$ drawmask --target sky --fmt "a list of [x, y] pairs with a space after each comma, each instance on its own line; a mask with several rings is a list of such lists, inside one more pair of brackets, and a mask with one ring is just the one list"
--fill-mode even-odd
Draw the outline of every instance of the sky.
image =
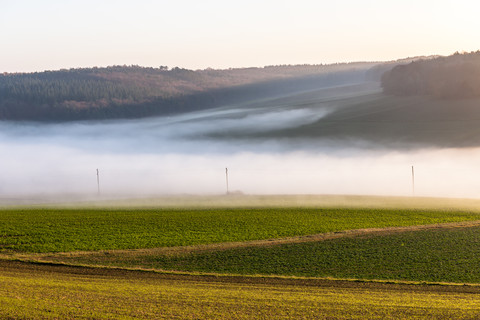
[[367, 0], [360, 1], [350, 0], [323, 1], [315, 0], [249, 0], [237, 1], [215, 0], [134, 0], [0, 0], [0, 72], [29, 72], [70, 68], [117, 65], [166, 66], [193, 69], [243, 67], [257, 67], [282, 64], [313, 64], [360, 61], [382, 61], [422, 55], [448, 55], [458, 51], [475, 51], [480, 49], [478, 38], [480, 2], [461, 0], [405, 0], [401, 1]]

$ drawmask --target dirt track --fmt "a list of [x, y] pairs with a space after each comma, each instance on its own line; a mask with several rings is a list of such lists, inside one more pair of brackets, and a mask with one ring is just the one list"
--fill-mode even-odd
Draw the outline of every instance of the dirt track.
[[440, 292], [473, 293], [480, 294], [480, 285], [436, 284], [419, 283], [411, 282], [376, 281], [342, 280], [315, 278], [284, 277], [242, 276], [203, 274], [173, 273], [148, 270], [137, 270], [117, 268], [73, 266], [49, 263], [28, 262], [0, 259], [0, 273], [12, 273], [17, 275], [26, 274], [46, 275], [59, 276], [96, 278], [96, 277], [116, 279], [135, 280], [162, 281], [185, 281], [215, 283], [222, 283], [262, 285], [287, 287], [292, 286], [346, 288], [358, 288], [382, 290], [414, 291], [425, 292]]

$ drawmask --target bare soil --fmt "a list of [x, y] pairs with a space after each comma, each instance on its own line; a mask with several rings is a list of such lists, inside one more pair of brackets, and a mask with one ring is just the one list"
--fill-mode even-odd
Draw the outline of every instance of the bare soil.
[[37, 274], [64, 275], [73, 277], [78, 276], [99, 277], [103, 278], [131, 280], [168, 281], [186, 281], [212, 283], [221, 283], [244, 284], [277, 286], [286, 287], [290, 286], [301, 287], [362, 288], [367, 289], [430, 292], [480, 293], [480, 285], [470, 284], [436, 284], [411, 282], [348, 280], [313, 278], [262, 276], [245, 276], [202, 274], [176, 273], [174, 272], [162, 272], [150, 270], [136, 270], [120, 268], [76, 266], [60, 264], [40, 262], [29, 262], [14, 260], [0, 259], [0, 273], [31, 274]]

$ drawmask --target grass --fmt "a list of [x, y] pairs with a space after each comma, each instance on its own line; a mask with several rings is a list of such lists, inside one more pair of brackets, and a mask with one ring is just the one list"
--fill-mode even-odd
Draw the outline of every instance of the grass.
[[[48, 253], [42, 259], [88, 264], [96, 264], [174, 270], [244, 274], [292, 275], [301, 276], [370, 279], [396, 279], [426, 281], [480, 282], [480, 272], [475, 271], [480, 263], [480, 251], [470, 244], [480, 243], [479, 228], [449, 229], [409, 232], [401, 234], [363, 238], [346, 238], [307, 243], [294, 243], [271, 246], [263, 244], [255, 247], [246, 246], [234, 248], [222, 245], [207, 251], [173, 251], [174, 255], [155, 251], [147, 251], [143, 253], [116, 251], [120, 250], [191, 246], [207, 244], [273, 239], [365, 228], [382, 228], [396, 226], [408, 226], [479, 220], [480, 213], [472, 211], [441, 210], [437, 209], [347, 208], [322, 208], [306, 207], [286, 208], [276, 207], [262, 208], [258, 207], [244, 208], [237, 207], [208, 209], [168, 208], [160, 209], [138, 208], [109, 209], [93, 208], [82, 209], [78, 208], [15, 208], [0, 210], [0, 253], [9, 255], [39, 253]], [[53, 253], [87, 251], [85, 255], [57, 255]], [[100, 250], [114, 250], [106, 255]]]
[[410, 286], [391, 286], [357, 283], [325, 285], [301, 280], [271, 280], [259, 278], [252, 278], [241, 281], [206, 280], [201, 277], [169, 276], [135, 272], [119, 272], [112, 270], [109, 274], [88, 270], [84, 273], [73, 270], [48, 266], [27, 266], [15, 263], [6, 266], [0, 261], [0, 318], [5, 319], [141, 319], [332, 319], [411, 319], [418, 318], [471, 319], [480, 317], [480, 301], [477, 297], [479, 288], [453, 288]]
[[[181, 209], [173, 198], [171, 206], [160, 209], [148, 206], [107, 208], [87, 208], [52, 206], [48, 208], [7, 208], [0, 211], [0, 252], [9, 257], [43, 258], [77, 264], [97, 264], [128, 267], [158, 268], [212, 273], [239, 274], [243, 276], [221, 276], [181, 275], [111, 269], [61, 266], [0, 260], [0, 319], [56, 319], [60, 318], [133, 319], [365, 319], [445, 318], [468, 319], [480, 317], [479, 286], [427, 286], [338, 281], [287, 277], [293, 275], [301, 276], [429, 281], [480, 282], [478, 269], [480, 252], [480, 228], [459, 228], [417, 231], [377, 236], [358, 236], [313, 242], [239, 247], [229, 249], [224, 243], [297, 236], [364, 228], [378, 228], [480, 220], [477, 202], [463, 202], [463, 209], [449, 209], [451, 200], [432, 201], [423, 199], [373, 199], [355, 198], [355, 208], [347, 200], [344, 205], [334, 205], [345, 200], [341, 196], [320, 200], [324, 206], [318, 207], [318, 197], [278, 197], [263, 199], [256, 197], [249, 207], [237, 205], [228, 208], [221, 203], [210, 206], [207, 198], [199, 208], [192, 202]], [[173, 251], [169, 254], [161, 254], [163, 249], [146, 249], [219, 243], [216, 250], [198, 251]], [[286, 275], [287, 278], [250, 276], [256, 274]], [[128, 249], [146, 248], [140, 256]], [[397, 203], [409, 203], [403, 207]]]
[[81, 255], [74, 257], [63, 256], [56, 259], [73, 263], [110, 265], [196, 272], [254, 275], [254, 274], [318, 277], [328, 277], [344, 279], [370, 279], [470, 283], [480, 283], [480, 227], [470, 227], [468, 228], [443, 228], [386, 235], [349, 237], [313, 242], [285, 244], [268, 246], [243, 247], [230, 249], [189, 253], [140, 255], [126, 253], [106, 255]]
[[270, 138], [311, 138], [317, 140], [321, 139], [365, 141], [380, 146], [399, 149], [417, 147], [440, 147], [445, 148], [478, 147], [478, 121], [480, 114], [478, 107], [480, 99], [459, 99], [454, 101], [447, 99], [439, 99], [423, 96], [400, 97], [381, 93], [372, 94], [335, 101], [337, 109], [313, 123], [291, 128], [267, 132], [263, 134], [255, 134]]
[[329, 208], [223, 208], [194, 210], [190, 209], [87, 209], [35, 208], [33, 209], [6, 209], [0, 211], [0, 252], [6, 253], [33, 252], [61, 252], [165, 247], [279, 238], [363, 228], [417, 225], [475, 220], [479, 219], [480, 213], [449, 210], [422, 210]]

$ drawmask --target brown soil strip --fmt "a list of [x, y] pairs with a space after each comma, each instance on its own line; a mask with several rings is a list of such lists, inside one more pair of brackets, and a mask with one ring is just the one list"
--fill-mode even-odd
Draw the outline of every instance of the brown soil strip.
[[367, 289], [441, 293], [445, 292], [462, 293], [473, 293], [480, 294], [480, 285], [470, 284], [441, 284], [412, 282], [349, 280], [316, 278], [262, 276], [245, 276], [206, 274], [200, 274], [165, 272], [150, 270], [129, 269], [109, 267], [76, 266], [63, 264], [26, 262], [17, 260], [0, 259], [0, 274], [4, 275], [27, 276], [35, 275], [40, 276], [66, 276], [68, 280], [71, 277], [94, 278], [140, 281], [172, 281], [172, 286], [177, 281], [186, 281], [208, 283], [227, 283], [245, 285], [260, 285], [286, 287], [290, 286], [299, 287], [318, 287]]

